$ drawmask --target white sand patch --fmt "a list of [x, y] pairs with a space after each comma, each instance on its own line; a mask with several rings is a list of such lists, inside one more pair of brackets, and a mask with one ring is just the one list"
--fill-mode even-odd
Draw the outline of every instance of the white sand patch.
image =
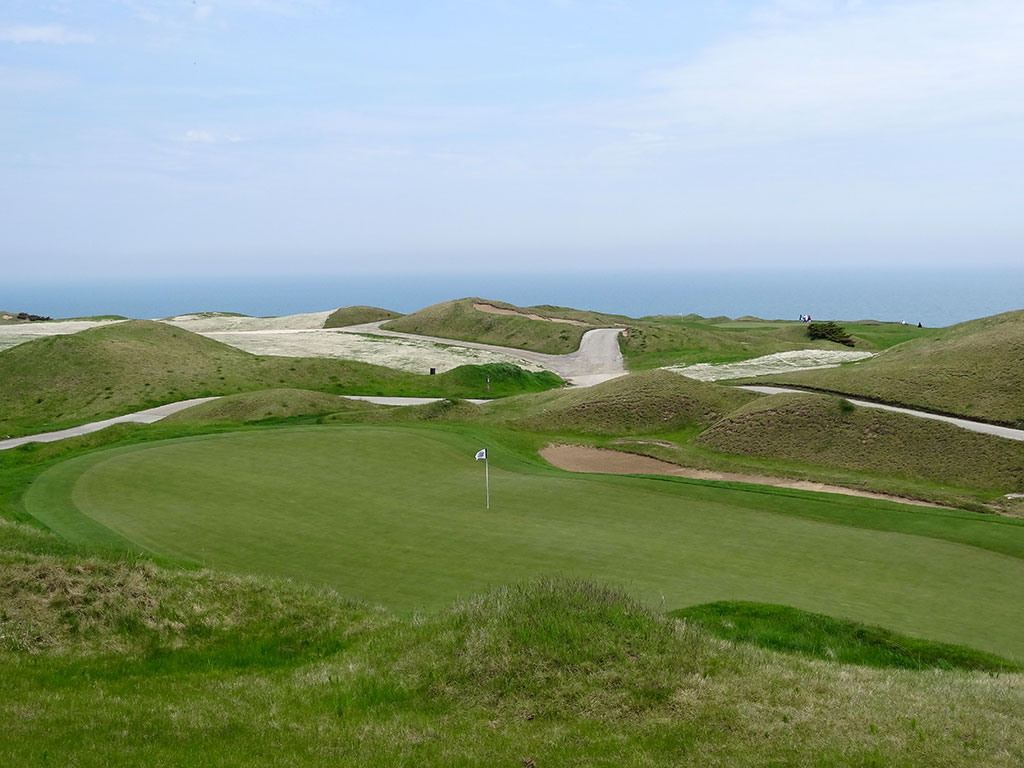
[[590, 327], [588, 323], [572, 319], [545, 317], [539, 315], [506, 308], [501, 308], [490, 304], [482, 303], [474, 303], [473, 308], [479, 311], [490, 314], [522, 316], [529, 319], [541, 321], [567, 324], [584, 327]]
[[359, 361], [417, 373], [428, 373], [431, 367], [439, 373], [468, 364], [511, 363], [529, 371], [541, 371], [542, 367], [518, 357], [493, 351], [446, 345], [428, 341], [382, 336], [372, 336], [334, 330], [296, 330], [203, 332], [204, 336], [254, 354], [275, 356], [336, 358]]
[[321, 312], [297, 314], [278, 317], [255, 317], [208, 314], [204, 313], [178, 316], [163, 321], [196, 333], [204, 333], [234, 331], [277, 330], [303, 330], [322, 329], [324, 323], [334, 310], [321, 311]]
[[103, 321], [48, 321], [6, 325], [0, 325], [0, 351], [32, 340], [49, 336], [71, 334], [96, 327], [124, 321], [118, 320], [107, 320]]
[[687, 366], [667, 366], [663, 369], [691, 378], [703, 381], [714, 381], [806, 370], [837, 367], [842, 363], [856, 361], [872, 357], [873, 353], [860, 351], [820, 350], [809, 349], [776, 353], [735, 363], [721, 364], [700, 363]]

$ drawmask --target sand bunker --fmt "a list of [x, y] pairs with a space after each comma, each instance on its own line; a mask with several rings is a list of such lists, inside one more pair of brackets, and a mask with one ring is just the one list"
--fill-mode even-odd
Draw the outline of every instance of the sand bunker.
[[543, 317], [535, 314], [523, 312], [506, 308], [497, 307], [493, 305], [482, 303], [473, 303], [473, 309], [490, 314], [522, 316], [529, 319], [550, 322], [567, 324], [584, 327], [590, 327], [590, 324], [580, 321], [570, 319]]
[[777, 477], [687, 468], [651, 457], [592, 447], [567, 445], [549, 445], [540, 451], [540, 455], [547, 461], [558, 468], [574, 472], [616, 474], [649, 474], [673, 476], [705, 480], [738, 482], [792, 489], [822, 492], [892, 501], [919, 506], [940, 507], [936, 504], [887, 494], [865, 491], [807, 481], [801, 481]]
[[331, 310], [318, 312], [298, 314], [275, 317], [258, 317], [223, 315], [215, 313], [203, 313], [177, 316], [163, 321], [196, 333], [210, 333], [234, 331], [281, 330], [305, 330], [322, 329], [325, 321], [332, 314]]
[[664, 369], [691, 378], [703, 381], [714, 381], [806, 370], [837, 367], [842, 363], [856, 361], [872, 357], [873, 353], [860, 351], [823, 350], [809, 349], [776, 353], [739, 362], [723, 364], [700, 363], [686, 366], [665, 366]]

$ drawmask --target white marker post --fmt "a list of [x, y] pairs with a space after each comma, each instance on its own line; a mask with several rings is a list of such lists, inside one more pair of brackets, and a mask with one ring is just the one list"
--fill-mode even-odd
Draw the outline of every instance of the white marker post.
[[489, 509], [489, 470], [487, 453], [487, 449], [482, 449], [476, 453], [475, 460], [479, 460], [483, 459], [485, 462], [485, 493], [486, 509]]

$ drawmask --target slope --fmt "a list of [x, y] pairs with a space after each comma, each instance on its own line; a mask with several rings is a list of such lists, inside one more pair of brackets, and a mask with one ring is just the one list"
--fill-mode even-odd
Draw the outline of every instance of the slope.
[[864, 397], [870, 399], [1015, 426], [1024, 425], [1024, 319], [1024, 309], [948, 327], [930, 337], [904, 342], [869, 360], [841, 368], [766, 377], [762, 380]]
[[952, 425], [893, 412], [855, 407], [834, 396], [792, 393], [762, 398], [734, 411], [695, 438], [693, 444], [724, 453], [744, 455], [812, 465], [927, 480], [999, 494], [1024, 490], [1024, 443], [962, 430]]

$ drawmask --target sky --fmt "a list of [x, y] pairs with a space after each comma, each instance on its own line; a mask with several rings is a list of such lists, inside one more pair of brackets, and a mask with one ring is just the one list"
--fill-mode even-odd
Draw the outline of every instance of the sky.
[[11, 279], [46, 276], [332, 275], [464, 271], [645, 271], [759, 267], [863, 269], [1021, 265], [1024, 236], [1024, 3], [1019, 0], [342, 0], [0, 0], [0, 273]]

